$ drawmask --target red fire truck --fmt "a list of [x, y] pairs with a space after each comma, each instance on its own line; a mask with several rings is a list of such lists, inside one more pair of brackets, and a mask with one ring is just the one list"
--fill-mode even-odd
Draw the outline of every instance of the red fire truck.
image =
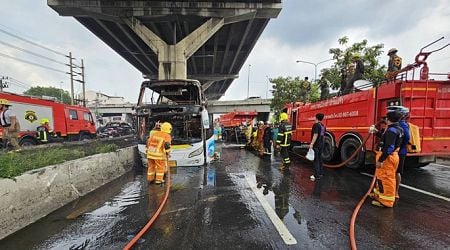
[[258, 114], [256, 111], [252, 112], [235, 111], [220, 116], [220, 124], [224, 126], [226, 128], [232, 128], [241, 126], [244, 122], [252, 121], [256, 118]]
[[[96, 137], [96, 128], [92, 114], [89, 109], [80, 106], [68, 105], [51, 100], [3, 92], [0, 92], [0, 99], [7, 99], [11, 104], [10, 109], [14, 112], [20, 124], [21, 130], [19, 134], [19, 143], [23, 146], [29, 146], [38, 144], [36, 129], [40, 124], [41, 118], [48, 118], [50, 127], [58, 137], [67, 140], [82, 140]], [[0, 136], [4, 132], [0, 126]]]
[[221, 115], [219, 120], [220, 124], [225, 129], [222, 132], [222, 136], [225, 140], [225, 141], [229, 142], [233, 141], [239, 144], [246, 142], [246, 138], [245, 133], [246, 128], [245, 123], [247, 125], [248, 122], [253, 123], [258, 114], [256, 111], [236, 111], [235, 111], [227, 113], [228, 114]]
[[[292, 140], [294, 145], [299, 146], [305, 143], [309, 144], [311, 137], [311, 130], [316, 113], [325, 113], [324, 125], [326, 126], [325, 147], [323, 153], [323, 159], [328, 162], [338, 159], [343, 161], [348, 159], [368, 135], [369, 126], [375, 124], [385, 116], [388, 106], [402, 105], [409, 108], [410, 112], [409, 124], [415, 139], [415, 148], [409, 150], [405, 167], [419, 167], [435, 161], [437, 155], [450, 155], [450, 74], [429, 74], [426, 60], [427, 56], [433, 52], [423, 52], [424, 47], [418, 55], [414, 64], [409, 65], [394, 74], [393, 78], [387, 82], [382, 83], [377, 87], [372, 87], [349, 94], [313, 103], [288, 105], [287, 108], [293, 128]], [[378, 142], [377, 138], [371, 137], [366, 142], [361, 153], [348, 163], [348, 167], [356, 168], [364, 163], [374, 163], [374, 151]], [[415, 73], [415, 69], [421, 67], [419, 78]], [[434, 80], [429, 77], [442, 78], [442, 80]]]

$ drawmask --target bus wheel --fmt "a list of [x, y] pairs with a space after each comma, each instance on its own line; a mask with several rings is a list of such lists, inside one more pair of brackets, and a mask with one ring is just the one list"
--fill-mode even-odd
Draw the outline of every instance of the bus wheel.
[[333, 160], [335, 153], [335, 147], [334, 147], [332, 138], [329, 136], [324, 136], [324, 147], [322, 153], [322, 158], [324, 162], [329, 162]]
[[25, 138], [20, 141], [20, 146], [25, 147], [33, 146], [37, 144], [38, 143], [34, 140], [30, 138]]
[[[342, 161], [346, 161], [354, 152], [360, 145], [361, 143], [355, 138], [347, 138], [343, 143], [341, 147], [340, 153], [341, 159]], [[346, 164], [347, 167], [355, 169], [360, 167], [364, 162], [364, 153], [360, 152], [352, 159]]]

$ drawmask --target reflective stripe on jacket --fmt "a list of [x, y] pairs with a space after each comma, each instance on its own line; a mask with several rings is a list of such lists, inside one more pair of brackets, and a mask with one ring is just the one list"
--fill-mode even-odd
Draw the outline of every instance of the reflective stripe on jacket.
[[283, 122], [283, 123], [280, 124], [279, 129], [278, 135], [277, 142], [282, 147], [289, 147], [291, 142], [292, 129], [292, 125]]
[[152, 132], [147, 142], [147, 158], [151, 159], [160, 160], [165, 160], [166, 158], [166, 153], [167, 155], [170, 151], [170, 147], [171, 139], [170, 135], [161, 131], [152, 131]]

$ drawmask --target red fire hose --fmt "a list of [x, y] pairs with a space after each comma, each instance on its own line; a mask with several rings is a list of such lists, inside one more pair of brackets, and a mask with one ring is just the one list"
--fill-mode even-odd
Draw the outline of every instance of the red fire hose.
[[[371, 192], [375, 183], [376, 178], [375, 174], [373, 177], [369, 188], [365, 195], [363, 196], [356, 206], [352, 214], [349, 227], [349, 231], [350, 245], [352, 250], [356, 250], [357, 249], [355, 237], [355, 221], [361, 207]], [[368, 134], [368, 135], [364, 140], [362, 144], [358, 147], [348, 159], [341, 163], [334, 165], [327, 164], [323, 164], [325, 167], [330, 168], [339, 168], [343, 166], [344, 166], [355, 157], [356, 157], [359, 152], [365, 144], [372, 134]], [[290, 152], [304, 159], [310, 161], [304, 156], [296, 153]]]
[[148, 230], [156, 220], [157, 219], [165, 204], [169, 195], [170, 187], [170, 166], [167, 172], [166, 183], [166, 191], [161, 203], [158, 209], [152, 217], [148, 222], [140, 231], [123, 249], [126, 250], [130, 250], [136, 243]]

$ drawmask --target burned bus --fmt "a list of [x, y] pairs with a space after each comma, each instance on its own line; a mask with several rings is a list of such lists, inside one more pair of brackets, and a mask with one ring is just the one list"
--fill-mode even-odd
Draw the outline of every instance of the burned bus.
[[208, 163], [211, 159], [214, 153], [214, 140], [212, 130], [208, 113], [206, 109], [206, 99], [203, 93], [201, 84], [195, 80], [150, 80], [142, 83], [137, 104], [135, 108], [137, 121], [136, 120], [137, 130], [138, 148], [144, 164], [146, 165], [146, 143], [150, 132], [154, 127], [157, 122], [168, 122], [172, 124], [172, 148], [169, 160], [169, 166], [199, 166]]

